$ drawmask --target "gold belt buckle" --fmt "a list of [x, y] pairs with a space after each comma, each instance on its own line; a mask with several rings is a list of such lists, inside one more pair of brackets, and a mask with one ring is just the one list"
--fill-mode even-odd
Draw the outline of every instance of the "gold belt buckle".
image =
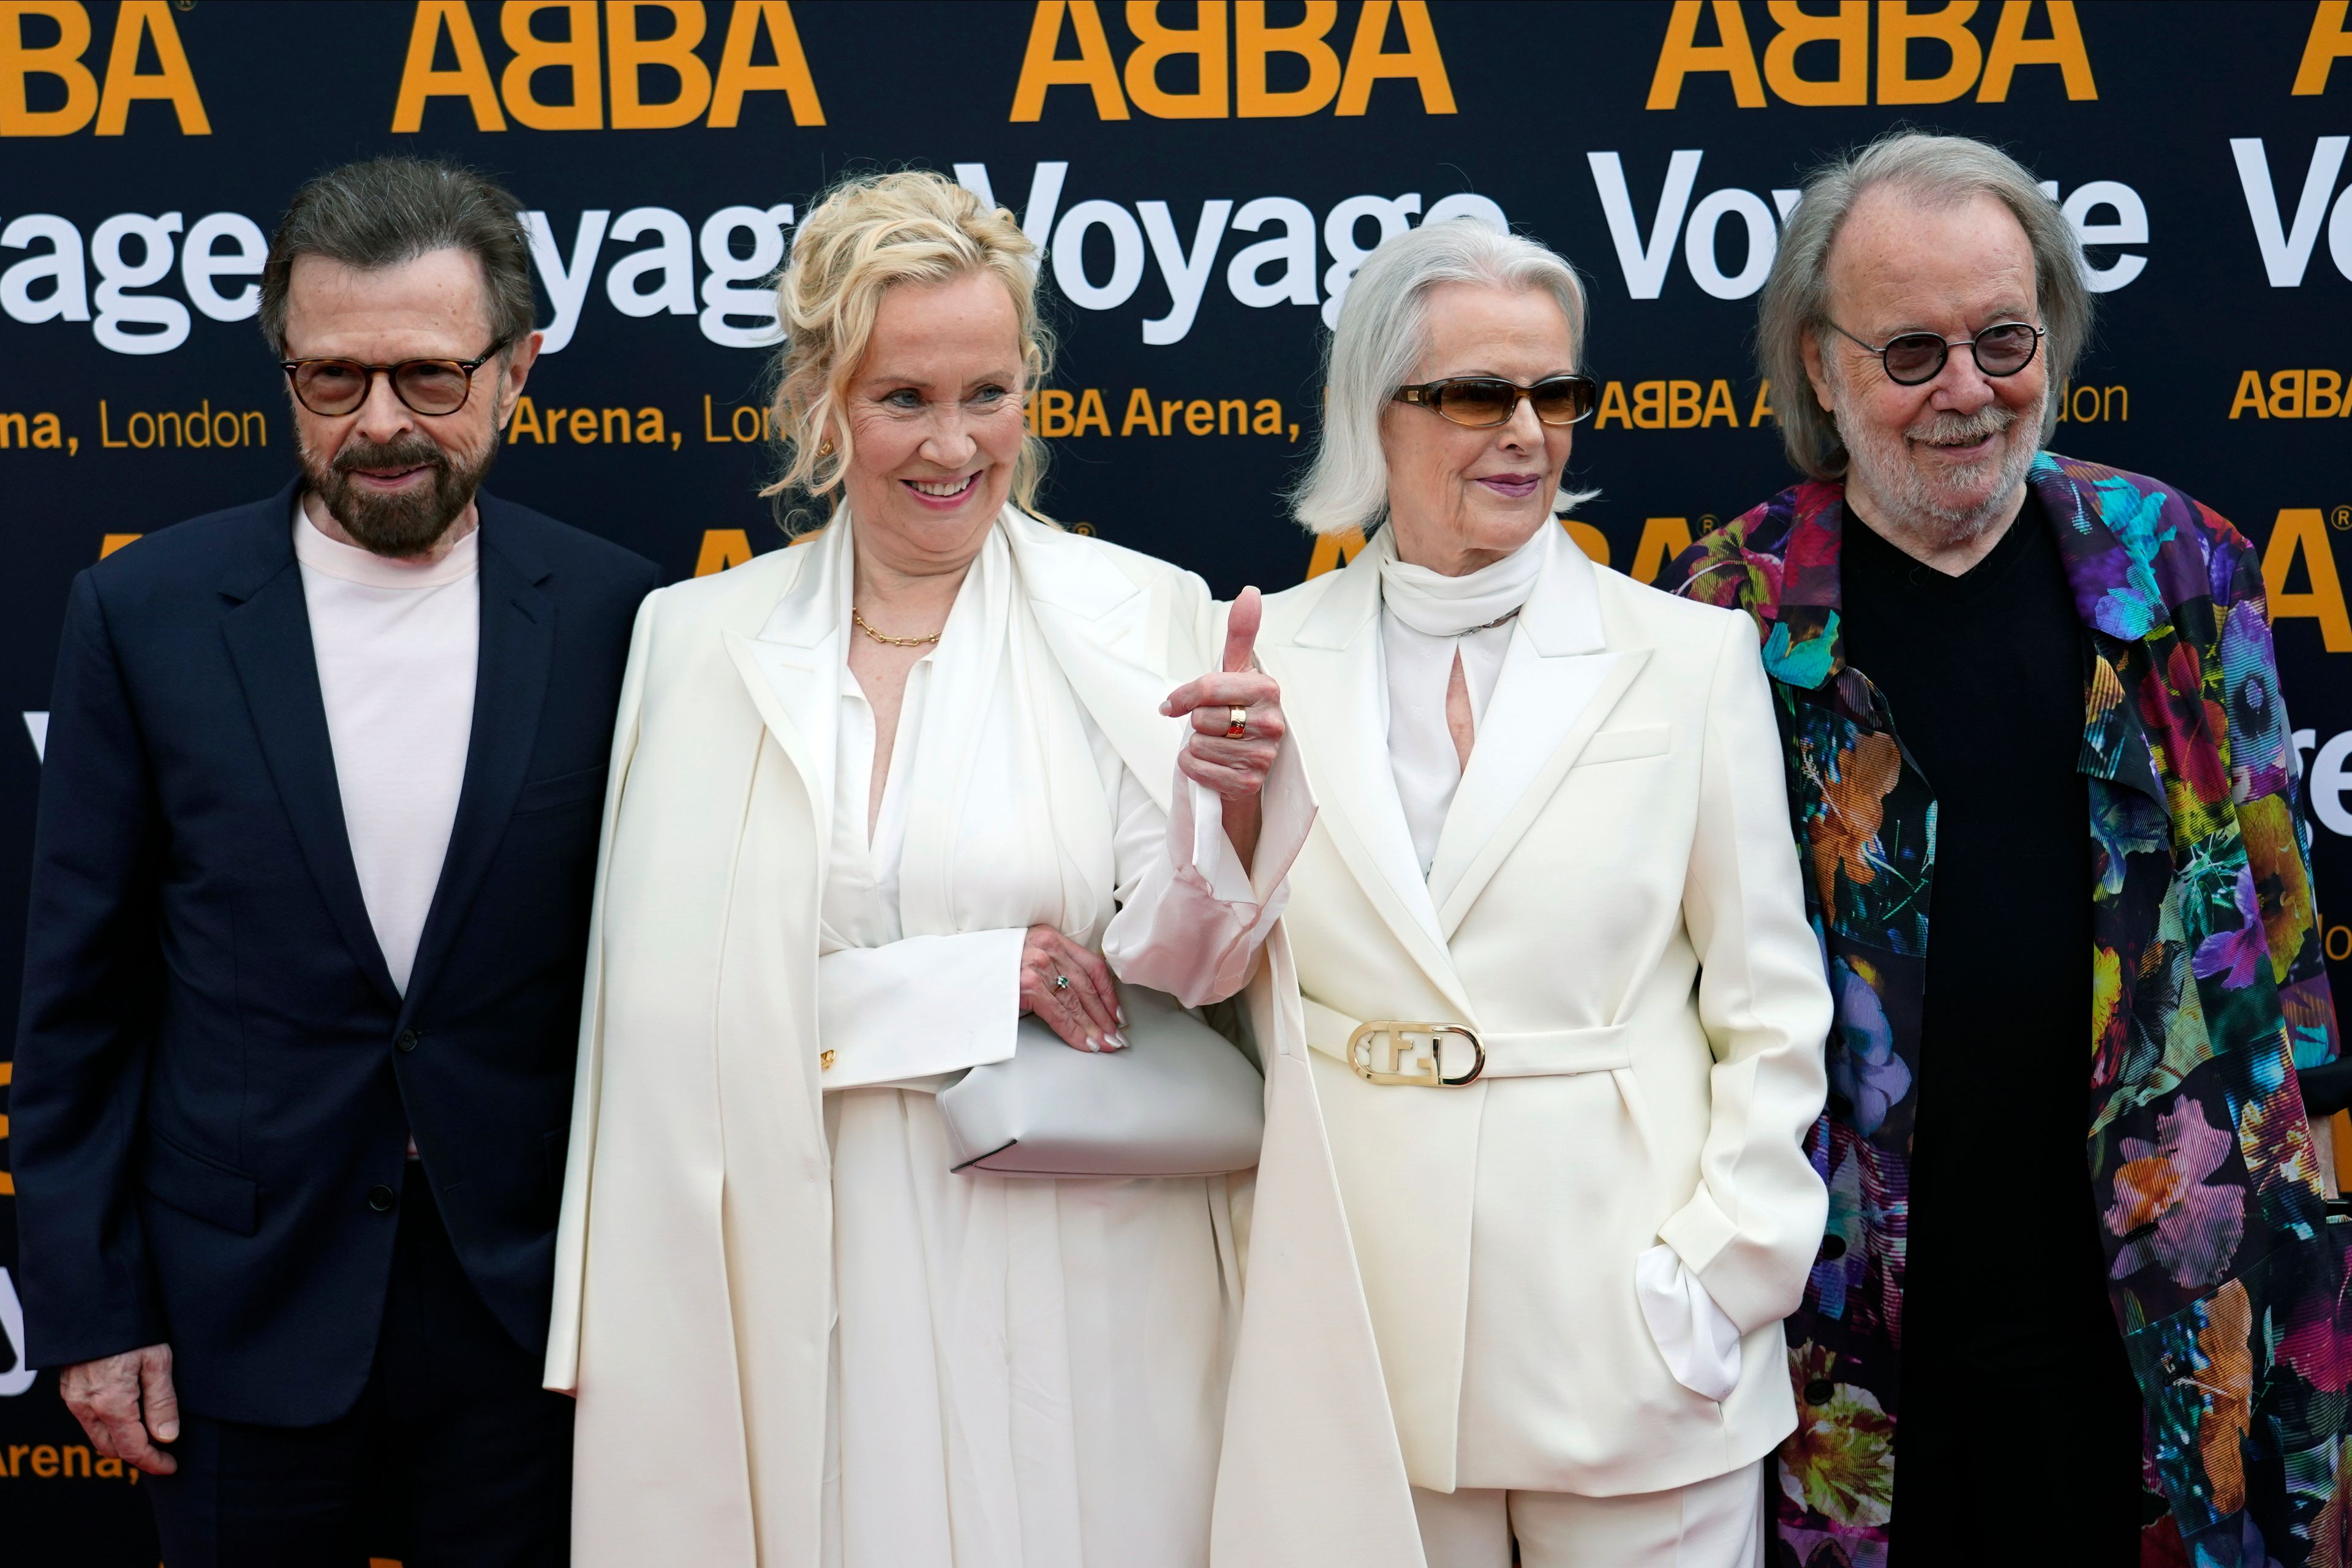
[[[1351, 1034], [1347, 1044], [1347, 1059], [1354, 1073], [1369, 1084], [1426, 1087], [1464, 1087], [1480, 1078], [1486, 1060], [1482, 1040], [1474, 1030], [1460, 1025], [1381, 1020], [1361, 1023]], [[1444, 1076], [1442, 1057], [1443, 1041], [1451, 1035], [1468, 1042], [1474, 1058], [1468, 1074], [1456, 1079]], [[1406, 1071], [1408, 1054], [1417, 1065]]]

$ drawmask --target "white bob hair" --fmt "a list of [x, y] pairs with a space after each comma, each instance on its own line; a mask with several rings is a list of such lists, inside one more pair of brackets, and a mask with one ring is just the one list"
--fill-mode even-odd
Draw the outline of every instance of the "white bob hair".
[[[1327, 353], [1325, 416], [1308, 469], [1290, 495], [1295, 518], [1318, 535], [1373, 528], [1387, 517], [1390, 492], [1380, 425], [1396, 390], [1412, 380], [1429, 349], [1429, 293], [1443, 284], [1465, 283], [1550, 293], [1567, 321], [1575, 368], [1581, 363], [1586, 318], [1585, 296], [1576, 273], [1565, 258], [1535, 241], [1497, 230], [1477, 218], [1465, 217], [1426, 224], [1387, 239], [1371, 253], [1349, 286]], [[1599, 493], [1560, 490], [1554, 509], [1562, 512]]]

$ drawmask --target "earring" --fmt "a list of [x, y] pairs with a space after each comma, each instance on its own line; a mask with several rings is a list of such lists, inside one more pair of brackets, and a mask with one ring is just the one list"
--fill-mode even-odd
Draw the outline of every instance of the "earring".
[[835, 451], [834, 443], [828, 437], [819, 447], [817, 455], [821, 458], [830, 456]]

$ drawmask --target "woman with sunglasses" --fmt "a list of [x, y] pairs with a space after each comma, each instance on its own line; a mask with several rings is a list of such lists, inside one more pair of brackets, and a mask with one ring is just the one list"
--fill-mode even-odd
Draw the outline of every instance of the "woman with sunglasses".
[[1569, 264], [1537, 244], [1461, 220], [1425, 226], [1381, 246], [1352, 281], [1329, 353], [1327, 426], [1294, 510], [1311, 529], [1370, 534], [1349, 565], [1266, 600], [1257, 657], [1280, 683], [1319, 816], [1295, 866], [1276, 978], [1297, 988], [1304, 1047], [1268, 1059], [1268, 1117], [1215, 1527], [1220, 1568], [1335, 1562], [1402, 1568], [1508, 1568], [1583, 1565], [1746, 1568], [1760, 1560], [1762, 1459], [1796, 1424], [1780, 1321], [1797, 1302], [1823, 1230], [1827, 1194], [1800, 1149], [1824, 1100], [1822, 1044], [1831, 1009], [1790, 839], [1775, 725], [1752, 625], [1595, 569], [1554, 519], [1574, 425], [1593, 411], [1595, 384], [1580, 373], [1585, 300]]

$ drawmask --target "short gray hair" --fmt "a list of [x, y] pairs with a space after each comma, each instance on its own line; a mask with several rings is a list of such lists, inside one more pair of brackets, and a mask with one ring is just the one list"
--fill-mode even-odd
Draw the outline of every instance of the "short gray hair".
[[459, 165], [407, 156], [385, 156], [341, 166], [313, 177], [298, 191], [272, 237], [260, 284], [259, 325], [274, 353], [284, 355], [290, 272], [298, 257], [314, 254], [364, 271], [392, 268], [443, 248], [461, 249], [476, 257], [485, 275], [490, 331], [509, 345], [532, 331], [534, 312], [530, 242], [516, 197], [488, 176]]
[[[1351, 280], [1327, 350], [1325, 414], [1309, 469], [1290, 495], [1295, 517], [1317, 534], [1372, 528], [1388, 510], [1387, 468], [1380, 437], [1381, 419], [1398, 386], [1404, 384], [1426, 353], [1429, 339], [1427, 296], [1438, 285], [1460, 282], [1549, 292], [1567, 319], [1572, 349], [1580, 364], [1586, 318], [1585, 297], [1574, 270], [1563, 258], [1537, 242], [1496, 230], [1477, 219], [1465, 217], [1428, 224], [1387, 239], [1374, 250]], [[1569, 505], [1590, 496], [1564, 495]]]
[[1769, 381], [1788, 456], [1796, 468], [1816, 479], [1836, 479], [1845, 473], [1849, 455], [1832, 417], [1812, 396], [1804, 355], [1805, 342], [1830, 330], [1827, 265], [1833, 241], [1862, 196], [1873, 188], [1893, 184], [1931, 209], [1945, 209], [1986, 195], [2005, 205], [2022, 228], [2033, 256], [2047, 372], [2053, 395], [2046, 400], [2041, 442], [2048, 443], [2062, 403], [2060, 395], [2089, 337], [2094, 309], [2074, 226], [2021, 164], [1996, 147], [1965, 137], [1896, 132], [1840, 156], [1812, 172], [1785, 225], [1759, 305], [1757, 350], [1760, 374]]

